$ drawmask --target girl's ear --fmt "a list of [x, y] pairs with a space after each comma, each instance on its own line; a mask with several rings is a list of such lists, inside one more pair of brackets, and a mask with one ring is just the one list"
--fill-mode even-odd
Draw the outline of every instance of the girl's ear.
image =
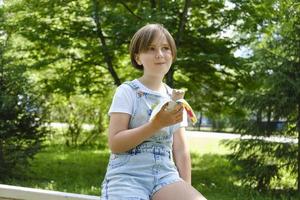
[[139, 55], [137, 54], [135, 54], [135, 60], [138, 65], [142, 65], [141, 60], [140, 62]]

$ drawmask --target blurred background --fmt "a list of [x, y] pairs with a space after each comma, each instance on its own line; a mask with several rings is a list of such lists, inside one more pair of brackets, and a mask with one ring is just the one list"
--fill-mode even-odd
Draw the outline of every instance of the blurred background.
[[185, 97], [197, 114], [198, 123], [189, 125], [187, 135], [191, 144], [193, 168], [193, 185], [209, 199], [298, 199], [300, 192], [300, 148], [299, 143], [300, 129], [300, 4], [297, 0], [99, 0], [0, 0], [0, 183], [86, 194], [100, 195], [100, 188], [107, 164], [109, 152], [107, 145], [108, 110], [116, 87], [125, 81], [135, 79], [142, 73], [131, 66], [128, 49], [131, 37], [139, 28], [148, 23], [161, 23], [170, 31], [176, 41], [178, 52], [177, 58], [166, 78], [166, 83], [175, 88], [182, 88], [187, 90]]

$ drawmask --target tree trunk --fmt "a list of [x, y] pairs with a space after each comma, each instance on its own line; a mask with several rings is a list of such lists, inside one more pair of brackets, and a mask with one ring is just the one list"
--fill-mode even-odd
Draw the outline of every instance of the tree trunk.
[[156, 8], [156, 1], [154, 0], [150, 0], [151, 8], [154, 9]]
[[297, 125], [298, 139], [298, 147], [297, 162], [298, 167], [297, 182], [297, 190], [299, 194], [300, 192], [300, 143], [299, 145], [300, 139], [300, 104], [298, 104], [297, 122], [296, 127]]
[[199, 123], [198, 128], [199, 132], [201, 129], [202, 121], [203, 117], [202, 112], [201, 110], [200, 115], [198, 123]]
[[[189, 6], [190, 6], [191, 0], [185, 0], [185, 3], [183, 11], [180, 15], [179, 18], [180, 18], [178, 30], [177, 34], [175, 39], [177, 47], [178, 49], [180, 46], [181, 40], [183, 33], [184, 29], [187, 19], [187, 14]], [[173, 76], [175, 71], [173, 67], [172, 66], [167, 74], [166, 79], [167, 84], [171, 87], [175, 86], [174, 85]]]
[[3, 145], [3, 141], [4, 140], [0, 139], [0, 165], [4, 166], [4, 160]]
[[96, 25], [96, 30], [100, 45], [101, 48], [103, 52], [106, 64], [107, 64], [108, 70], [112, 76], [115, 84], [116, 85], [118, 86], [121, 85], [121, 82], [116, 72], [113, 67], [112, 61], [112, 57], [109, 53], [109, 50], [106, 44], [106, 41], [102, 31], [99, 15], [99, 10], [98, 3], [95, 1], [97, 0], [93, 0], [93, 9], [94, 7], [93, 14], [93, 18]]
[[[298, 168], [297, 185], [297, 190], [299, 195], [300, 193], [300, 104], [299, 102], [298, 107], [297, 120], [296, 129], [298, 133], [298, 147], [297, 162]], [[299, 55], [298, 57], [298, 61], [295, 66], [296, 72], [296, 77], [299, 81], [299, 67], [300, 69]], [[300, 42], [298, 39], [298, 56], [300, 52]], [[296, 29], [296, 33], [297, 31], [299, 36], [300, 30], [300, 29], [298, 26]], [[300, 97], [298, 94], [297, 97], [297, 101], [300, 102]]]
[[267, 117], [266, 132], [266, 136], [268, 136], [268, 137], [272, 135], [273, 130], [272, 127], [273, 129], [271, 122], [271, 116], [272, 112], [271, 110], [271, 106], [268, 106], [267, 109]]
[[0, 48], [0, 88], [3, 92], [5, 90], [4, 85], [4, 64], [5, 66], [4, 55], [3, 57], [5, 49], [9, 39], [9, 36], [6, 32], [5, 34], [6, 37], [1, 47]]
[[137, 15], [129, 8], [125, 2], [120, 2], [124, 7], [126, 10], [127, 10], [134, 16], [140, 20], [144, 19], [143, 18]]
[[2, 48], [0, 48], [0, 87], [1, 91], [4, 91], [4, 66], [3, 55]]

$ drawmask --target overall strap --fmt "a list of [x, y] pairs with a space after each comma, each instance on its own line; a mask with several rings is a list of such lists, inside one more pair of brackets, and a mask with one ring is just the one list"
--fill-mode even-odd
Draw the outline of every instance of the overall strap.
[[139, 86], [135, 83], [132, 81], [127, 81], [123, 83], [126, 84], [130, 86], [133, 90], [137, 91], [139, 88]]
[[[136, 83], [133, 81], [127, 81], [122, 84], [126, 84], [130, 86], [133, 90], [137, 92], [138, 96], [140, 96], [141, 98], [141, 96], [150, 94], [150, 93], [140, 90], [140, 86]], [[170, 91], [169, 92], [170, 88], [165, 84], [164, 86], [168, 95], [171, 97], [172, 95]], [[159, 95], [156, 94], [151, 94], [157, 96]]]
[[147, 106], [148, 108], [147, 112], [149, 116], [150, 116], [152, 112], [152, 108], [151, 107], [145, 98], [141, 98], [143, 97], [148, 94], [144, 92], [140, 90], [140, 89], [139, 85], [138, 85], [132, 81], [127, 81], [123, 83], [126, 84], [130, 86], [134, 91], [136, 91], [137, 96], [138, 98], [143, 100]]
[[140, 86], [133, 81], [127, 81], [123, 83], [126, 84], [130, 86], [135, 92], [136, 90], [136, 93], [138, 97], [141, 97], [146, 94], [144, 92], [140, 90]]

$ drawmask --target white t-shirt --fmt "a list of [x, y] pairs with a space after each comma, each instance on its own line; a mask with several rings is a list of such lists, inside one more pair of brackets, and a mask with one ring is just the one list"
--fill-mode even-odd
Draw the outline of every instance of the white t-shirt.
[[[137, 97], [137, 90], [135, 90], [130, 86], [127, 84], [121, 84], [117, 89], [113, 98], [113, 100], [110, 108], [108, 114], [115, 113], [126, 113], [130, 115], [132, 115], [134, 111], [134, 104], [135, 100]], [[145, 92], [149, 94], [159, 95], [167, 98], [171, 98], [169, 94], [172, 94], [172, 90], [169, 86], [165, 85], [166, 87], [166, 92], [164, 93], [160, 93], [156, 91], [154, 91], [148, 88], [139, 81], [139, 80], [135, 79], [134, 81], [133, 79], [133, 83], [139, 87], [138, 91], [142, 91]], [[187, 120], [187, 114], [184, 110], [183, 115], [183, 121], [181, 122], [179, 127], [185, 127], [188, 125]]]

